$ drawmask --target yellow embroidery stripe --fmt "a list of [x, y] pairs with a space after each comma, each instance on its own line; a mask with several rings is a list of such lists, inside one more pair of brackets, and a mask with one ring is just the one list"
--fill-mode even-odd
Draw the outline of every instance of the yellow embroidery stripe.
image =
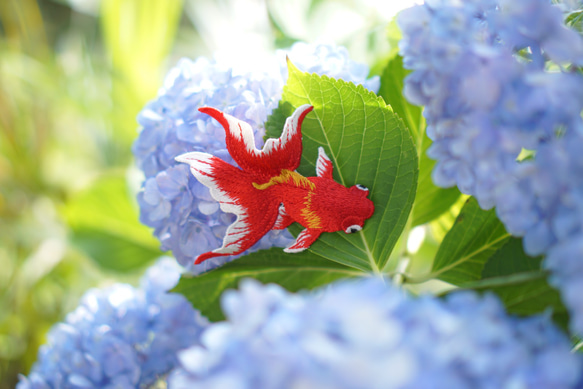
[[279, 175], [271, 178], [267, 183], [262, 184], [252, 183], [255, 188], [260, 190], [264, 190], [274, 185], [288, 183], [291, 179], [294, 185], [299, 187], [300, 186], [306, 187], [313, 191], [315, 188], [315, 184], [314, 184], [306, 178], [295, 171], [291, 171], [286, 169], [282, 169]]
[[311, 199], [313, 192], [309, 191], [306, 197], [305, 206], [301, 211], [301, 215], [306, 219], [307, 228], [321, 228], [321, 220], [319, 216], [311, 209]]

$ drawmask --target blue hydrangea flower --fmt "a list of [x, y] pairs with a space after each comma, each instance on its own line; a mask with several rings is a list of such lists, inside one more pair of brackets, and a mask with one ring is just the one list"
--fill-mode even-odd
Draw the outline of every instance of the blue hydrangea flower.
[[[215, 155], [234, 164], [226, 150], [224, 129], [208, 116], [197, 111], [200, 106], [211, 106], [249, 123], [256, 132], [255, 137], [258, 149], [263, 146], [264, 123], [272, 109], [276, 107], [281, 96], [286, 75], [280, 73], [276, 62], [271, 72], [241, 73], [234, 67], [215, 61], [200, 58], [195, 61], [183, 59], [170, 71], [157, 98], [145, 106], [138, 116], [138, 121], [142, 129], [133, 146], [133, 151], [139, 167], [146, 175], [143, 190], [138, 196], [141, 222], [154, 228], [154, 233], [160, 240], [162, 250], [171, 250], [179, 262], [194, 273], [205, 272], [233, 259], [229, 257], [217, 257], [193, 267], [194, 258], [204, 252], [220, 247], [226, 229], [235, 219], [234, 215], [223, 213], [205, 186], [201, 184], [189, 173], [186, 165], [177, 163], [173, 158], [186, 152], [201, 151]], [[361, 84], [376, 91], [380, 85], [378, 76], [367, 81], [368, 67], [351, 61], [348, 57], [346, 49], [329, 45], [310, 45], [297, 43], [287, 53], [299, 68]], [[256, 244], [252, 250], [267, 248], [274, 246], [285, 247], [295, 241], [287, 231], [272, 231]], [[285, 52], [279, 52], [280, 62], [285, 63]]]
[[[404, 36], [400, 46], [405, 65], [413, 71], [406, 80], [404, 92], [409, 100], [425, 107], [424, 114], [428, 122], [427, 132], [433, 143], [427, 154], [437, 160], [433, 173], [434, 182], [442, 186], [457, 185], [462, 192], [475, 196], [483, 208], [496, 207], [498, 215], [511, 234], [524, 237], [525, 252], [534, 255], [550, 253], [545, 265], [554, 272], [552, 282], [563, 291], [563, 296], [573, 315], [573, 330], [583, 334], [583, 293], [575, 295], [575, 283], [583, 282], [583, 268], [574, 262], [583, 258], [573, 245], [583, 237], [582, 191], [583, 139], [583, 76], [572, 69], [572, 65], [583, 66], [583, 37], [563, 25], [563, 15], [560, 8], [545, 0], [480, 0], [464, 2], [441, 0], [431, 2], [403, 11], [398, 20]], [[534, 151], [534, 159], [518, 162], [517, 158], [523, 149]], [[567, 275], [565, 268], [581, 270]]]
[[142, 279], [140, 289], [124, 284], [116, 284], [104, 290], [93, 289], [86, 293], [78, 307], [68, 315], [65, 321], [56, 325], [49, 331], [47, 344], [40, 347], [38, 358], [28, 377], [22, 377], [16, 389], [58, 389], [103, 388], [130, 389], [147, 387], [169, 372], [177, 363], [176, 352], [198, 343], [201, 330], [207, 323], [182, 295], [165, 293], [176, 284], [180, 276], [179, 266], [173, 259], [165, 258], [150, 268]]
[[522, 319], [507, 316], [499, 300], [492, 295], [480, 296], [470, 292], [455, 293], [443, 300], [431, 296], [414, 299], [377, 278], [338, 283], [311, 294], [293, 295], [274, 285], [263, 286], [250, 279], [241, 284], [240, 291], [225, 292], [221, 301], [228, 321], [211, 325], [201, 336], [201, 346], [195, 346], [180, 353], [181, 367], [173, 372], [168, 380], [170, 389], [225, 388], [248, 389], [322, 388], [353, 389], [396, 388], [575, 388], [583, 382], [582, 356], [570, 353], [570, 342], [551, 322], [548, 316], [539, 316]]
[[367, 79], [370, 70], [368, 66], [364, 64], [355, 62], [350, 59], [348, 51], [345, 47], [326, 44], [321, 43], [317, 44], [309, 44], [301, 42], [297, 42], [288, 50], [282, 50], [278, 52], [280, 61], [280, 69], [283, 80], [287, 79], [287, 64], [283, 60], [286, 54], [295, 66], [305, 72], [323, 75], [362, 85], [366, 88], [376, 93], [380, 87], [380, 77], [376, 76]]
[[434, 173], [436, 183], [443, 186], [457, 185], [465, 193], [475, 195], [483, 207], [490, 208], [496, 204], [495, 195], [497, 182], [516, 166], [516, 159], [523, 148], [534, 150], [555, 136], [558, 128], [580, 126], [579, 112], [583, 106], [583, 77], [575, 73], [550, 71], [546, 67], [548, 60], [583, 64], [583, 40], [579, 35], [563, 26], [561, 12], [545, 0], [527, 0], [454, 2], [443, 0], [404, 10], [398, 18], [404, 37], [400, 44], [405, 65], [415, 71], [406, 79], [405, 92], [408, 99], [417, 104], [426, 106], [425, 113], [428, 123], [428, 135], [435, 141], [428, 154], [438, 161]]

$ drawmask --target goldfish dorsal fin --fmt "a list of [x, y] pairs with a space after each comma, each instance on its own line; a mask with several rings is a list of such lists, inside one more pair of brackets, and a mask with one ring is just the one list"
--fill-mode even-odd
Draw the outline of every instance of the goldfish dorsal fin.
[[318, 177], [333, 179], [333, 166], [331, 161], [325, 152], [324, 147], [318, 147], [318, 157], [316, 167], [316, 173]]
[[295, 170], [300, 165], [302, 150], [302, 139], [301, 126], [306, 115], [313, 110], [313, 106], [306, 104], [297, 108], [292, 115], [286, 119], [282, 133], [280, 137], [267, 139], [263, 148], [263, 153], [271, 157], [280, 169]]
[[302, 139], [301, 126], [305, 116], [314, 108], [309, 105], [302, 105], [286, 120], [282, 134], [279, 138], [267, 140], [262, 150], [256, 149], [253, 131], [250, 125], [231, 116], [209, 107], [198, 108], [200, 112], [206, 113], [216, 119], [224, 128], [226, 132], [226, 145], [231, 156], [244, 171], [261, 175], [276, 176], [283, 169], [293, 171], [300, 165], [302, 150]]

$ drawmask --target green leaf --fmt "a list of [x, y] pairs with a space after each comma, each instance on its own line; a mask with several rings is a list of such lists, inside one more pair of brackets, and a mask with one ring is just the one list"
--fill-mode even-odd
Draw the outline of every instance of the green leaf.
[[547, 281], [548, 272], [541, 269], [542, 257], [529, 257], [523, 252], [522, 239], [514, 238], [509, 238], [503, 246], [493, 255], [487, 261], [483, 269], [481, 280], [461, 285], [463, 289], [472, 289], [480, 291], [490, 291], [498, 295], [505, 305], [508, 312], [523, 315], [529, 315], [542, 312], [549, 308], [556, 314], [566, 314], [567, 311], [561, 301], [559, 292], [550, 286]]
[[78, 194], [68, 202], [62, 210], [71, 230], [71, 239], [74, 245], [93, 259], [103, 268], [118, 271], [130, 271], [143, 266], [162, 254], [160, 250], [158, 241], [153, 237], [149, 228], [139, 223], [137, 210], [131, 200], [124, 177], [120, 175], [107, 175], [96, 180], [90, 188]]
[[409, 103], [403, 95], [404, 78], [411, 72], [403, 68], [403, 58], [399, 54], [389, 61], [381, 76], [381, 82], [379, 92], [379, 96], [383, 97], [386, 103], [390, 105], [395, 113], [402, 119], [409, 130], [416, 144], [419, 144], [425, 130], [425, 121], [422, 115], [422, 111], [421, 107]]
[[324, 259], [307, 251], [291, 255], [284, 253], [281, 248], [274, 248], [249, 254], [212, 271], [193, 277], [183, 276], [176, 287], [172, 291], [183, 295], [205, 316], [212, 321], [218, 321], [224, 319], [220, 306], [220, 297], [225, 290], [237, 287], [241, 279], [251, 277], [265, 283], [276, 283], [293, 292], [303, 289], [309, 289], [326, 284], [341, 278], [356, 276], [360, 273], [342, 265]]
[[541, 271], [541, 266], [542, 256], [534, 257], [527, 256], [523, 250], [522, 239], [510, 237], [502, 247], [488, 259], [482, 272], [482, 279], [511, 275], [519, 273], [527, 273], [535, 271]]
[[128, 272], [142, 267], [162, 254], [156, 247], [141, 244], [134, 241], [129, 237], [117, 235], [113, 233], [101, 229], [86, 227], [77, 227], [73, 229], [72, 237], [72, 241], [75, 246], [97, 262], [102, 268], [119, 272]]
[[436, 255], [433, 266], [431, 276], [456, 285], [460, 285], [472, 281], [481, 280], [486, 261], [503, 245], [507, 242], [510, 236], [496, 216], [494, 209], [487, 211], [482, 210], [475, 199], [471, 197], [462, 209], [453, 226], [444, 238]]
[[341, 80], [301, 72], [292, 64], [288, 62], [289, 78], [279, 107], [271, 116], [266, 127], [268, 136], [278, 137], [283, 127], [282, 119], [290, 115], [293, 109], [305, 104], [314, 105], [314, 111], [307, 116], [302, 127], [303, 137], [303, 150], [302, 161], [298, 171], [305, 176], [314, 176], [319, 146], [323, 146], [334, 166], [334, 179], [345, 186], [361, 184], [371, 189], [369, 197], [375, 203], [375, 213], [365, 224], [361, 232], [348, 235], [343, 232], [325, 233], [311, 246], [310, 251], [324, 258], [366, 271], [380, 272], [385, 266], [391, 252], [407, 221], [415, 195], [418, 170], [417, 156], [413, 141], [403, 124], [382, 99], [364, 88]]
[[391, 106], [396, 114], [403, 119], [415, 142], [420, 158], [420, 166], [417, 193], [412, 213], [412, 227], [434, 220], [450, 208], [460, 196], [458, 188], [440, 188], [434, 185], [431, 177], [431, 173], [436, 162], [427, 157], [426, 152], [432, 142], [427, 136], [425, 130], [425, 121], [423, 117], [421, 108], [409, 103], [403, 95], [404, 79], [411, 72], [403, 68], [403, 60], [401, 56], [396, 56], [389, 61], [382, 74], [379, 95], [384, 98], [385, 102]]
[[565, 20], [565, 24], [571, 28], [576, 30], [581, 33], [583, 30], [583, 10], [575, 10], [577, 11], [573, 11], [568, 14]]

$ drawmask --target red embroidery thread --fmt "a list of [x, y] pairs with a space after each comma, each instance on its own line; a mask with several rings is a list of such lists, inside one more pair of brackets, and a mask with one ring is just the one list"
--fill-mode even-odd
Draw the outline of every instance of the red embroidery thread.
[[361, 231], [365, 220], [371, 217], [374, 211], [374, 204], [368, 197], [369, 190], [359, 184], [348, 188], [333, 180], [333, 164], [320, 146], [315, 177], [304, 177], [295, 171], [300, 163], [302, 151], [302, 139], [301, 126], [305, 116], [314, 108], [309, 105], [302, 105], [286, 121], [280, 138], [267, 140], [262, 150], [255, 149], [253, 132], [249, 124], [207, 106], [198, 110], [209, 115], [218, 121], [225, 128], [227, 149], [240, 168], [234, 166], [210, 154], [199, 152], [187, 153], [176, 157], [177, 161], [189, 164], [193, 175], [210, 190], [211, 195], [220, 203], [220, 207], [224, 212], [233, 213], [237, 216], [236, 221], [228, 227], [222, 247], [200, 255], [195, 259], [195, 265], [215, 256], [237, 255], [248, 249], [272, 229], [284, 229], [296, 221], [305, 228], [298, 236], [294, 244], [283, 250], [290, 253], [306, 250], [323, 232], [343, 231], [349, 233]]

